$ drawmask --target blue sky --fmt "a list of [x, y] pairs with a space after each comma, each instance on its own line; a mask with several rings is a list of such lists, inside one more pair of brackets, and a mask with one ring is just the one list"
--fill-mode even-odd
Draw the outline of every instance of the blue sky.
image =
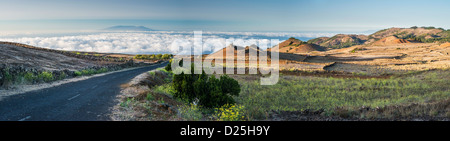
[[392, 27], [429, 26], [442, 27], [446, 29], [450, 28], [450, 1], [444, 0], [38, 0], [0, 0], [0, 31], [63, 31], [94, 30], [116, 25], [141, 25], [160, 30], [200, 30], [223, 31], [288, 31], [299, 32], [303, 31], [344, 32], [375, 30]]

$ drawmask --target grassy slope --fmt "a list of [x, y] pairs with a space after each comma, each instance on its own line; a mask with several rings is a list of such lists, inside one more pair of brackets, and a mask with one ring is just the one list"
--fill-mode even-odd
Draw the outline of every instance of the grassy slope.
[[[324, 110], [324, 115], [331, 115], [336, 114], [336, 108], [339, 107], [349, 110], [356, 110], [361, 107], [377, 107], [381, 108], [394, 105], [407, 105], [415, 103], [428, 103], [450, 99], [450, 92], [448, 87], [450, 84], [450, 69], [443, 71], [426, 72], [420, 75], [386, 79], [367, 79], [345, 78], [304, 77], [281, 77], [279, 82], [275, 85], [271, 86], [263, 86], [258, 83], [259, 79], [252, 81], [239, 80], [242, 86], [242, 90], [240, 96], [236, 98], [239, 103], [246, 107], [247, 115], [250, 119], [265, 119], [271, 111], [300, 111], [307, 110]], [[434, 116], [439, 113], [432, 113], [425, 110], [422, 114]], [[446, 113], [441, 113], [445, 116], [449, 116], [448, 108]], [[416, 115], [405, 115], [408, 116], [414, 116]], [[385, 116], [381, 118], [389, 118]], [[420, 113], [410, 113], [414, 114]]]

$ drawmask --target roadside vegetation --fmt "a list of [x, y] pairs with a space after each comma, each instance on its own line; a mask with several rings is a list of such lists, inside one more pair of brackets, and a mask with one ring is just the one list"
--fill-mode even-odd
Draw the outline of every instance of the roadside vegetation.
[[74, 72], [75, 76], [87, 76], [97, 74], [108, 72], [108, 69], [106, 68], [102, 68], [98, 69], [85, 69], [77, 71]]
[[156, 60], [165, 59], [169, 59], [173, 57], [173, 55], [171, 54], [155, 54], [147, 55], [139, 54], [137, 55], [136, 55], [132, 58], [135, 59], [150, 60]]
[[5, 88], [17, 85], [26, 85], [42, 83], [46, 83], [67, 78], [75, 77], [80, 76], [86, 76], [91, 75], [108, 72], [109, 70], [108, 68], [104, 67], [101, 67], [97, 68], [93, 68], [85, 69], [77, 71], [70, 71], [66, 70], [62, 71], [40, 71], [34, 70], [17, 72], [10, 69], [11, 68], [7, 68], [3, 69], [0, 73], [0, 76], [3, 76], [1, 80], [0, 85], [1, 86]]
[[[145, 80], [141, 80], [139, 84], [151, 88], [137, 95], [124, 98], [123, 97], [120, 106], [123, 111], [132, 111], [140, 113], [145, 116], [132, 115], [124, 119], [141, 120], [208, 120], [231, 121], [244, 120], [243, 105], [237, 105], [234, 99], [239, 96], [240, 90], [240, 86], [238, 82], [225, 74], [217, 78], [215, 75], [206, 75], [204, 71], [202, 74], [193, 74], [194, 68], [192, 63], [190, 70], [192, 74], [173, 74], [170, 67], [161, 68], [154, 71], [150, 71]], [[136, 87], [132, 89], [143, 89], [138, 86], [131, 86], [125, 89], [130, 89], [130, 87]], [[126, 117], [123, 113], [121, 117]], [[122, 120], [125, 118], [119, 118]]]
[[118, 70], [130, 67], [133, 67], [145, 65], [146, 64], [129, 63], [131, 64], [123, 64], [103, 66], [96, 66], [74, 71], [70, 70], [55, 70], [51, 71], [47, 70], [29, 69], [17, 68], [18, 67], [10, 68], [8, 67], [4, 68], [0, 68], [0, 89], [11, 89], [17, 86], [22, 85], [30, 85], [43, 83], [47, 83], [68, 78], [71, 78], [83, 76], [89, 76]]

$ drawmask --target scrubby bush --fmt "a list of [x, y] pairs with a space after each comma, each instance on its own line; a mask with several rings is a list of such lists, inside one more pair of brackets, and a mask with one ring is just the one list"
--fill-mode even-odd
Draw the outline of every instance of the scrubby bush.
[[166, 65], [165, 70], [168, 71], [172, 71], [172, 70], [171, 66], [172, 62], [173, 59], [169, 60], [169, 63]]
[[108, 72], [108, 69], [106, 68], [102, 68], [100, 69], [99, 69], [95, 72], [96, 74]]
[[145, 55], [140, 54], [136, 55], [132, 58], [137, 59], [151, 60], [156, 59], [169, 59], [173, 57], [173, 55], [171, 54], [159, 54]]
[[167, 95], [172, 96], [174, 95], [175, 91], [172, 86], [173, 85], [168, 84], [164, 84], [164, 85], [157, 86], [154, 88], [153, 89], [154, 92], [157, 93], [163, 94]]
[[206, 108], [214, 108], [219, 107], [226, 104], [234, 104], [235, 102], [232, 96], [238, 96], [240, 92], [240, 87], [239, 83], [235, 80], [226, 75], [221, 75], [220, 79], [216, 79], [214, 75], [208, 77], [203, 70], [201, 75], [197, 74], [194, 74], [194, 63], [191, 66], [191, 74], [186, 74], [182, 73], [177, 75], [174, 75], [172, 84], [175, 91], [174, 97], [179, 98], [190, 103], [197, 101], [199, 105], [201, 105]]
[[42, 71], [39, 75], [38, 73], [38, 80], [45, 82], [49, 82], [54, 80], [52, 72], [43, 71], [43, 73]]
[[171, 54], [163, 54], [161, 57], [161, 59], [168, 59], [172, 58], [173, 55]]
[[152, 93], [147, 93], [146, 98], [147, 101], [153, 101], [155, 99]]
[[25, 80], [28, 82], [33, 83], [35, 79], [36, 81], [37, 77], [33, 74], [34, 73], [28, 72], [24, 75]]
[[158, 54], [156, 55], [155, 56], [156, 59], [161, 59], [162, 58], [162, 54]]
[[202, 114], [199, 106], [194, 104], [190, 104], [188, 105], [184, 105], [179, 108], [179, 112], [182, 118], [183, 118], [189, 121], [196, 121], [201, 120], [203, 116]]
[[58, 80], [61, 80], [66, 78], [68, 76], [63, 72], [62, 71], [58, 77]]
[[12, 82], [13, 78], [11, 74], [9, 72], [9, 68], [7, 68], [3, 70], [3, 75], [4, 79], [3, 77], [4, 81], [4, 82], [9, 83], [7, 82]]
[[84, 69], [86, 70], [82, 70], [83, 75], [91, 75], [96, 74], [96, 70], [94, 69]]
[[75, 76], [81, 76], [82, 74], [82, 72], [80, 71], [76, 71], [74, 72]]

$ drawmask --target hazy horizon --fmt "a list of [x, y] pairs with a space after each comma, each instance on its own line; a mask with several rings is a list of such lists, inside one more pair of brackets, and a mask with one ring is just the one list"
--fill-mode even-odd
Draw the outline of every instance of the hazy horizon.
[[193, 21], [169, 20], [146, 20], [140, 19], [136, 20], [128, 19], [61, 19], [57, 20], [0, 20], [0, 31], [7, 33], [57, 33], [61, 32], [63, 33], [92, 31], [96, 31], [115, 26], [143, 26], [158, 31], [199, 31], [197, 30], [208, 31], [233, 32], [313, 32], [322, 33], [326, 32], [330, 33], [369, 33], [386, 28], [367, 28], [369, 29], [360, 28], [348, 29], [344, 28], [337, 30], [310, 30], [306, 29], [302, 30], [288, 30], [260, 29], [244, 28], [236, 26], [238, 24], [247, 24], [245, 23], [241, 23], [222, 21], [224, 22], [214, 21], [199, 21], [191, 20]]
[[[239, 46], [251, 45], [245, 42], [254, 39], [277, 39], [281, 41], [294, 37], [304, 41], [319, 37], [330, 37], [336, 34], [370, 34], [382, 29], [393, 27], [432, 26], [448, 29], [450, 21], [450, 11], [446, 6], [450, 5], [450, 1], [436, 0], [431, 1], [409, 0], [380, 0], [376, 1], [360, 0], [344, 0], [340, 1], [330, 0], [283, 0], [277, 1], [261, 0], [257, 1], [245, 0], [219, 0], [215, 1], [203, 0], [188, 1], [184, 0], [98, 0], [94, 1], [84, 0], [70, 1], [48, 0], [37, 1], [33, 0], [0, 0], [0, 9], [7, 12], [0, 13], [0, 41], [8, 41], [55, 49], [123, 53], [137, 53], [174, 52], [170, 49], [180, 45], [187, 45], [192, 37], [193, 31], [203, 31], [204, 39], [210, 46], [216, 42], [222, 42], [226, 39], [240, 39]], [[134, 26], [143, 26], [157, 31], [151, 32], [106, 32], [100, 30], [117, 25]], [[175, 42], [176, 39], [183, 39], [183, 42]]]
[[0, 9], [7, 11], [0, 15], [0, 32], [52, 32], [96, 30], [118, 25], [127, 25], [144, 26], [157, 30], [178, 31], [185, 30], [224, 31], [266, 31], [273, 32], [277, 31], [286, 32], [290, 31], [295, 32], [361, 32], [377, 30], [393, 27], [432, 26], [448, 29], [450, 20], [450, 11], [447, 7], [450, 1], [438, 0], [427, 1], [415, 0], [379, 0], [375, 1], [361, 0], [347, 0], [343, 1], [327, 0], [282, 0], [274, 2], [266, 0], [256, 1], [245, 0], [241, 1], [232, 0], [218, 1], [198, 0], [194, 1], [176, 0], [136, 0], [132, 1], [118, 0], [104, 0], [90, 1], [86, 0], [66, 1], [44, 0], [40, 1], [28, 0], [1, 1]]

